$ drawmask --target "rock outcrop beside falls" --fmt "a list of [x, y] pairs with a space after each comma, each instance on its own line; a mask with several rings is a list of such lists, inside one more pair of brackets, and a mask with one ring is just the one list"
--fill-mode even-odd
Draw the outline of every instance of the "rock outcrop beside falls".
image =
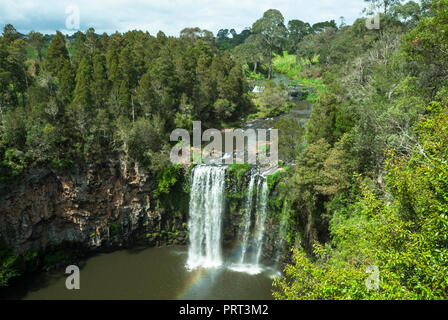
[[12, 186], [0, 186], [0, 240], [13, 248], [16, 253], [20, 254], [29, 250], [44, 249], [48, 246], [60, 244], [66, 241], [80, 243], [92, 249], [107, 246], [125, 246], [141, 240], [153, 245], [169, 243], [187, 244], [187, 233], [185, 229], [186, 216], [180, 218], [167, 214], [163, 209], [157, 208], [151, 192], [155, 187], [157, 181], [137, 166], [131, 166], [119, 160], [75, 168], [73, 173], [61, 173], [48, 168], [33, 169], [26, 173]]
[[[0, 242], [9, 246], [18, 254], [37, 251], [68, 243], [81, 245], [90, 251], [111, 248], [127, 247], [139, 244], [147, 246], [159, 246], [173, 244], [185, 245], [189, 244], [188, 231], [188, 194], [173, 190], [168, 196], [168, 201], [159, 201], [153, 197], [154, 191], [157, 187], [157, 179], [141, 167], [118, 160], [110, 160], [100, 164], [80, 165], [74, 168], [71, 173], [44, 168], [33, 169], [25, 173], [12, 186], [0, 185]], [[245, 174], [238, 178], [235, 173], [228, 170], [226, 174], [226, 204], [222, 222], [222, 248], [236, 248], [242, 244], [244, 225], [244, 201], [252, 170], [248, 170]], [[279, 226], [272, 212], [268, 212], [263, 240], [261, 260], [272, 261], [278, 253], [277, 243], [279, 235]], [[256, 251], [252, 245], [255, 232], [255, 208], [251, 216], [250, 240], [248, 250]], [[187, 181], [178, 181], [182, 185]]]

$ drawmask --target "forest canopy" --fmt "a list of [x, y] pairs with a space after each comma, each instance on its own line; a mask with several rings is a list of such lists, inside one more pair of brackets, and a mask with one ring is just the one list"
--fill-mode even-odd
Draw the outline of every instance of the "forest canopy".
[[[286, 119], [275, 123], [280, 132], [283, 173], [269, 186], [276, 194], [269, 210], [287, 213], [289, 227], [285, 239], [293, 253], [281, 277], [274, 281], [276, 299], [448, 299], [448, 0], [430, 0], [414, 1], [366, 0], [366, 15], [379, 10], [380, 29], [367, 28], [365, 16], [350, 25], [332, 20], [312, 24], [296, 19], [287, 22], [281, 12], [275, 9], [268, 10], [248, 28], [238, 34], [234, 29], [222, 29], [216, 34], [196, 27], [183, 29], [178, 37], [169, 37], [160, 31], [156, 36], [140, 31], [98, 35], [93, 28], [68, 36], [58, 32], [51, 36], [33, 32], [23, 36], [11, 25], [5, 25], [0, 41], [0, 183], [8, 184], [32, 167], [49, 166], [56, 170], [70, 170], [76, 163], [101, 162], [105, 157], [119, 155], [143, 165], [153, 176], [166, 177], [169, 183], [158, 183], [162, 193], [168, 193], [171, 185], [169, 162], [169, 132], [180, 127], [191, 130], [192, 121], [201, 120], [204, 126], [222, 128], [256, 117], [276, 117], [294, 105], [285, 98], [288, 89], [272, 80], [278, 73], [306, 89], [313, 106], [311, 118], [306, 124]], [[16, 274], [14, 256], [10, 251], [0, 248], [0, 287]], [[378, 286], [373, 289], [366, 285], [372, 269], [379, 271]], [[258, 82], [265, 90], [257, 96], [250, 92], [249, 85]]]

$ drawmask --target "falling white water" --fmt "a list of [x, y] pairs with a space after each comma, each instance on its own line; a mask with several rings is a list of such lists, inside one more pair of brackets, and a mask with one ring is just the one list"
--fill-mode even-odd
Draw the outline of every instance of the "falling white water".
[[243, 235], [242, 248], [240, 262], [242, 265], [244, 262], [244, 260], [247, 249], [248, 242], [250, 231], [251, 217], [253, 201], [253, 194], [255, 183], [256, 176], [252, 173], [248, 188], [248, 192], [246, 198], [244, 209], [245, 210], [244, 217], [244, 224]]
[[[247, 273], [253, 275], [258, 274], [264, 271], [264, 268], [259, 264], [262, 253], [264, 233], [265, 231], [265, 223], [267, 215], [267, 208], [268, 192], [267, 181], [259, 176], [260, 178], [257, 184], [256, 203], [256, 218], [254, 234], [251, 243], [251, 249], [256, 253], [248, 256], [250, 261], [247, 263], [248, 253], [247, 255], [248, 240], [250, 233], [250, 215], [249, 218], [249, 226], [245, 220], [245, 228], [243, 238], [242, 251], [242, 255], [239, 263], [230, 265], [229, 269], [234, 271]], [[251, 183], [255, 184], [255, 177], [251, 177]], [[246, 206], [252, 205], [252, 201], [246, 202]], [[248, 193], [248, 197], [252, 197]], [[252, 196], [253, 194], [253, 188], [252, 190]]]
[[199, 267], [209, 268], [218, 267], [222, 264], [221, 241], [222, 217], [225, 205], [225, 175], [226, 167], [218, 166], [196, 166], [192, 172], [192, 184], [191, 188], [189, 220], [188, 224], [190, 244], [188, 253], [187, 268], [192, 269]]
[[267, 209], [268, 191], [267, 180], [263, 178], [263, 181], [259, 181], [258, 185], [257, 208], [257, 214], [255, 234], [254, 242], [254, 246], [256, 249], [256, 254], [255, 258], [254, 265], [258, 266], [262, 252], [263, 242], [265, 227], [265, 222], [267, 214]]

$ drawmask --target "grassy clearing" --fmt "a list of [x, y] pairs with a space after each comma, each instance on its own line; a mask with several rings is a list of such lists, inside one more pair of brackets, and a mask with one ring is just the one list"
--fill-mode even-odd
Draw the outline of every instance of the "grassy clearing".
[[273, 60], [273, 65], [276, 72], [286, 76], [290, 79], [298, 79], [302, 71], [302, 67], [305, 65], [305, 61], [297, 62], [297, 55], [289, 54], [285, 51], [282, 56], [276, 54]]

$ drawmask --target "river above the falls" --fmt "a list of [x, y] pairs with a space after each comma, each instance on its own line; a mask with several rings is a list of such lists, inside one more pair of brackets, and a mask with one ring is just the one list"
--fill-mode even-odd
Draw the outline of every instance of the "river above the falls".
[[7, 293], [8, 299], [21, 299], [40, 300], [61, 299], [65, 300], [80, 299], [97, 299], [168, 300], [184, 299], [191, 300], [271, 300], [272, 281], [270, 277], [274, 274], [272, 270], [267, 269], [256, 275], [232, 271], [227, 264], [215, 269], [196, 269], [192, 271], [188, 271], [185, 266], [187, 259], [188, 251], [187, 247], [166, 247], [162, 248], [152, 248], [121, 250], [110, 253], [102, 253], [87, 259], [80, 264], [80, 290], [67, 290], [65, 286], [66, 276], [64, 267], [52, 272], [42, 274], [17, 284]]

